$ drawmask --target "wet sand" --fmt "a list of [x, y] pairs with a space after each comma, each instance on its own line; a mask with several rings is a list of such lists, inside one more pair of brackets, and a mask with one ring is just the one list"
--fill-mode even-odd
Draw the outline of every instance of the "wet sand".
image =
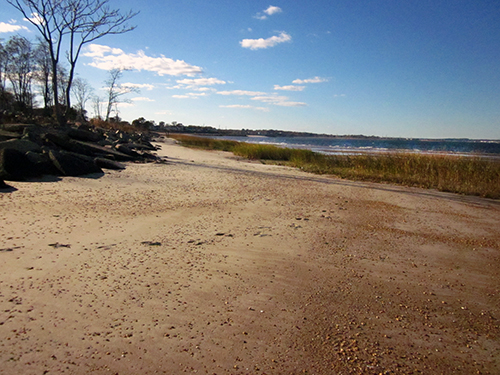
[[125, 171], [109, 171], [101, 178], [67, 178], [28, 182], [8, 182], [18, 190], [0, 193], [0, 374], [169, 374], [190, 373], [213, 374], [415, 374], [500, 374], [500, 202], [433, 191], [382, 184], [361, 183], [303, 173], [294, 169], [241, 160], [227, 153], [186, 149], [166, 139], [159, 154], [168, 156], [167, 164], [129, 164]]

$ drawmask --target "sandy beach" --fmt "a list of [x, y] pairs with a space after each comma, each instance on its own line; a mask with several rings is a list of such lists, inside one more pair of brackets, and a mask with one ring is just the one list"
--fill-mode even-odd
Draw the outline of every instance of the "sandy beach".
[[294, 169], [238, 159], [229, 153], [186, 149], [165, 138], [159, 155], [167, 156], [166, 163], [128, 164], [124, 171], [108, 171], [101, 177], [47, 179], [28, 182], [7, 182], [16, 189], [0, 193], [0, 374], [305, 374], [500, 374], [500, 201], [383, 184], [362, 183], [309, 174]]

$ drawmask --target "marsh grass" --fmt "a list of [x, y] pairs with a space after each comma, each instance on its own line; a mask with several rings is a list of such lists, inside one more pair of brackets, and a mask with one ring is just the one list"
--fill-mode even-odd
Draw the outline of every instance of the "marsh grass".
[[181, 135], [171, 135], [185, 146], [227, 151], [232, 152], [236, 155], [250, 159], [288, 165], [311, 173], [335, 175], [346, 179], [393, 183], [402, 185], [436, 189], [449, 192], [500, 199], [500, 161], [478, 157], [465, 157], [449, 155], [431, 155], [407, 153], [396, 153], [361, 155], [326, 155], [303, 149], [283, 148], [271, 145], [254, 144], [239, 142]]
[[227, 140], [215, 139], [195, 136], [191, 136], [182, 134], [170, 134], [169, 136], [175, 139], [180, 142], [183, 146], [197, 148], [213, 150], [228, 151], [233, 151], [234, 147], [241, 142]]

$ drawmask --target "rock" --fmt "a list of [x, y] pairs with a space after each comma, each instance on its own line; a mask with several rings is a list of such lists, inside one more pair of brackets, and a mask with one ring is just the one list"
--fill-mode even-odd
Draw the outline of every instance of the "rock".
[[48, 145], [53, 147], [55, 146], [59, 148], [62, 148], [69, 151], [71, 148], [71, 146], [69, 142], [70, 141], [69, 137], [65, 134], [55, 133], [50, 132], [50, 133], [45, 134], [44, 138], [43, 136], [44, 143]]
[[21, 181], [37, 175], [37, 171], [33, 165], [23, 152], [10, 148], [0, 149], [0, 179], [4, 180], [17, 181]]
[[133, 151], [129, 146], [128, 148], [128, 144], [119, 144], [115, 146], [116, 150], [131, 157], [136, 158], [140, 157], [140, 156], [137, 152]]
[[0, 128], [0, 141], [7, 141], [7, 140], [20, 138], [21, 136], [19, 133], [2, 130]]
[[79, 176], [96, 173], [103, 173], [102, 169], [96, 165], [93, 159], [86, 156], [64, 151], [50, 150], [49, 152], [49, 156], [51, 160], [54, 165], [62, 175], [67, 176]]
[[31, 163], [38, 176], [45, 175], [59, 175], [59, 171], [52, 162], [48, 154], [49, 153], [36, 153], [30, 151], [25, 154]]
[[156, 156], [152, 154], [147, 152], [143, 152], [141, 155], [144, 160], [145, 158], [145, 161], [156, 161], [158, 160], [157, 156]]
[[5, 124], [1, 127], [5, 130], [11, 132], [20, 133], [20, 134], [24, 132], [24, 129], [28, 128], [32, 127], [30, 128], [36, 127], [36, 125], [30, 124]]
[[127, 147], [131, 149], [141, 150], [145, 150], [156, 151], [156, 148], [150, 143], [146, 141], [142, 143], [129, 143], [128, 142]]
[[70, 128], [67, 133], [69, 137], [76, 140], [92, 142], [97, 142], [104, 138], [100, 135], [100, 134], [89, 131], [90, 130], [78, 129]]
[[79, 147], [82, 149], [84, 154], [94, 156], [101, 156], [112, 159], [120, 161], [130, 161], [134, 159], [132, 157], [112, 148], [102, 146], [92, 143], [72, 140], [70, 143]]
[[110, 160], [105, 158], [97, 157], [94, 160], [95, 164], [101, 168], [107, 169], [118, 170], [122, 170], [126, 168], [125, 165], [116, 161]]
[[29, 151], [35, 152], [39, 152], [41, 151], [41, 147], [37, 144], [29, 140], [23, 139], [11, 139], [11, 140], [0, 142], [0, 150], [5, 149], [13, 149], [18, 151], [22, 153], [25, 153]]

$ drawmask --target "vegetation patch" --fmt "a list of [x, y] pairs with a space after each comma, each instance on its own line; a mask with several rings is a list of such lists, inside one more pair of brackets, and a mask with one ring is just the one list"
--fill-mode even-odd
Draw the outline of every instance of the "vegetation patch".
[[461, 194], [472, 195], [496, 199], [500, 199], [500, 161], [492, 159], [477, 157], [446, 155], [432, 155], [408, 153], [391, 153], [372, 155], [327, 155], [313, 152], [309, 150], [285, 148], [272, 145], [265, 145], [174, 134], [169, 135], [185, 146], [214, 150], [230, 151], [239, 156], [254, 160], [268, 161], [298, 168], [311, 173], [333, 175], [347, 179], [389, 183], [433, 189]]

